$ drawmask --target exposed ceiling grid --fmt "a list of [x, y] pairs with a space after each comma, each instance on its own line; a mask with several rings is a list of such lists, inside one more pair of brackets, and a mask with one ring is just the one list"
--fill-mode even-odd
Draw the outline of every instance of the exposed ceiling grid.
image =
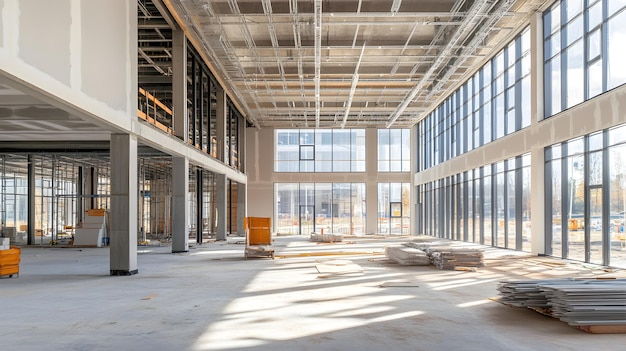
[[[549, 0], [192, 0], [154, 0], [164, 2], [170, 11], [177, 12], [185, 27], [200, 38], [215, 74], [227, 87], [249, 120], [259, 127], [305, 128], [410, 127], [420, 120], [456, 87], [507, 38], [527, 24], [532, 13], [545, 5]], [[167, 51], [142, 49], [144, 55], [153, 60], [154, 64], [144, 58], [142, 65], [153, 70], [150, 80], [156, 81], [156, 75], [170, 74], [167, 62], [171, 43], [164, 41], [158, 44]], [[154, 42], [163, 37], [168, 41], [169, 33], [159, 33], [165, 21], [156, 21], [150, 0], [139, 0], [138, 16], [150, 17], [157, 26], [152, 32]]]

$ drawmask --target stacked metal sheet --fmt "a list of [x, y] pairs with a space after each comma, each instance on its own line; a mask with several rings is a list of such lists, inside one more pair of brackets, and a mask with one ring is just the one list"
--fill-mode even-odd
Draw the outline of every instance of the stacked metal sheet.
[[484, 267], [484, 258], [482, 249], [460, 248], [440, 248], [442, 247], [436, 248], [434, 247], [429, 249], [431, 252], [431, 258], [434, 266], [439, 269], [454, 269], [457, 267]]
[[427, 254], [423, 251], [418, 249], [408, 247], [400, 246], [388, 246], [384, 248], [386, 257], [400, 264], [405, 265], [430, 265], [430, 259]]
[[573, 326], [605, 326], [626, 325], [626, 280], [622, 279], [606, 280], [579, 281], [564, 285], [539, 284], [539, 288], [546, 297], [552, 307], [553, 316]]

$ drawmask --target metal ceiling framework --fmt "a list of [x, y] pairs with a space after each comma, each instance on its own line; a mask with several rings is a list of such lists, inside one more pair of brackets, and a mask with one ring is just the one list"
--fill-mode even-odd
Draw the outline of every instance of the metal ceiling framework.
[[139, 82], [167, 104], [170, 98], [166, 90], [171, 81], [171, 20], [161, 15], [164, 7], [178, 19], [182, 28], [199, 43], [214, 72], [248, 120], [258, 127], [301, 128], [408, 127], [413, 125], [429, 112], [510, 37], [528, 23], [530, 15], [547, 4], [548, 0], [178, 0], [138, 0], [139, 32]]

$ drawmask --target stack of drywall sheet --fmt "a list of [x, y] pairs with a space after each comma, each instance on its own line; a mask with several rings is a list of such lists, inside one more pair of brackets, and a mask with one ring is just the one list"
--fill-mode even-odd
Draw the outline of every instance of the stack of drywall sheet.
[[427, 254], [423, 251], [418, 249], [408, 247], [398, 246], [388, 246], [384, 248], [386, 257], [400, 264], [407, 265], [430, 265], [430, 259]]
[[316, 232], [312, 233], [311, 232], [310, 241], [317, 242], [324, 242], [328, 243], [337, 242], [342, 242], [343, 238], [341, 234], [329, 234], [315, 233]]
[[500, 302], [509, 305], [517, 307], [544, 308], [550, 308], [551, 306], [545, 294], [540, 290], [540, 284], [549, 284], [553, 285], [564, 284], [568, 284], [574, 280], [572, 279], [547, 279], [543, 280], [513, 280], [501, 281], [497, 288], [501, 296]]
[[457, 267], [484, 267], [484, 258], [482, 249], [460, 248], [454, 248], [450, 247], [446, 248], [438, 247], [439, 248], [434, 247], [429, 249], [431, 251], [432, 261], [436, 268], [441, 269], [454, 269]]
[[576, 281], [563, 285], [540, 284], [539, 287], [544, 294], [552, 307], [553, 315], [572, 326], [605, 326], [626, 325], [626, 279], [617, 279], [615, 280], [598, 280]]

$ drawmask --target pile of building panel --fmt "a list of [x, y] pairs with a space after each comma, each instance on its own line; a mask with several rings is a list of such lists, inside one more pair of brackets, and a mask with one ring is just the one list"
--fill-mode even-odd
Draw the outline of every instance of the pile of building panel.
[[540, 288], [547, 298], [551, 306], [553, 316], [573, 326], [626, 325], [626, 280], [608, 280], [604, 281], [595, 281], [582, 284], [554, 285], [540, 285]]
[[511, 306], [531, 308], [537, 310], [541, 309], [550, 315], [576, 327], [595, 326], [626, 326], [626, 279], [597, 280], [593, 279], [547, 279], [543, 280], [527, 280], [505, 281], [500, 282], [498, 289], [501, 296], [500, 302]]
[[414, 248], [403, 246], [386, 246], [385, 249], [385, 254], [387, 258], [392, 260], [400, 264], [405, 265], [430, 265], [431, 261], [428, 255], [424, 251]]
[[431, 258], [434, 266], [439, 269], [454, 269], [458, 267], [484, 267], [484, 258], [482, 249], [460, 248], [451, 248], [431, 248]]

